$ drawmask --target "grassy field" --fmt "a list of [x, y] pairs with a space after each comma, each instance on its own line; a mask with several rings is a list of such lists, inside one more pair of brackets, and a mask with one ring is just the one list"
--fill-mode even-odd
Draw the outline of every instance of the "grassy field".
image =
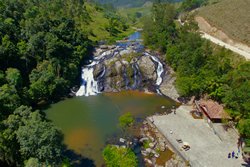
[[217, 0], [218, 2], [217, 4], [215, 0], [213, 0], [213, 3], [200, 9], [198, 13], [198, 15], [199, 15], [205, 18], [211, 25], [216, 27], [224, 32], [231, 38], [237, 40], [250, 46], [250, 0]]
[[105, 18], [104, 13], [103, 11], [96, 10], [93, 4], [87, 4], [86, 7], [88, 12], [90, 16], [92, 21], [91, 20], [90, 25], [86, 26], [85, 27], [87, 32], [92, 32], [89, 38], [94, 41], [99, 41], [104, 40], [109, 42], [124, 38], [134, 32], [134, 31], [131, 26], [125, 31], [120, 31], [122, 32], [118, 34], [117, 37], [111, 37], [109, 32], [106, 29], [106, 28], [109, 23], [107, 18]]

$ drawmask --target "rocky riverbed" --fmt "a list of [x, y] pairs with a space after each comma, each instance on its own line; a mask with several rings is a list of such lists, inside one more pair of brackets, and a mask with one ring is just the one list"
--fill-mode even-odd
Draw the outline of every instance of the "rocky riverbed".
[[96, 48], [93, 56], [93, 60], [90, 61], [90, 64], [83, 67], [82, 74], [82, 86], [76, 94], [78, 96], [85, 96], [94, 95], [101, 92], [119, 92], [123, 90], [138, 90], [148, 92], [153, 92], [157, 93], [161, 95], [163, 94], [175, 100], [178, 98], [178, 94], [173, 85], [175, 80], [171, 72], [159, 55], [144, 51], [143, 47], [140, 42], [133, 42], [125, 45], [119, 44], [110, 46], [102, 45]]

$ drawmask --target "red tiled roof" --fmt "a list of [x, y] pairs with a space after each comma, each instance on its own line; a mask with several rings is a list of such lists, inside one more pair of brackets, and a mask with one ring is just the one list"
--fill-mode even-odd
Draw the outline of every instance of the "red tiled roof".
[[204, 100], [200, 100], [199, 103], [199, 105], [204, 112], [212, 119], [221, 119], [225, 118], [227, 119], [231, 119], [231, 117], [224, 111], [223, 106], [222, 106], [216, 102], [211, 100], [206, 101]]

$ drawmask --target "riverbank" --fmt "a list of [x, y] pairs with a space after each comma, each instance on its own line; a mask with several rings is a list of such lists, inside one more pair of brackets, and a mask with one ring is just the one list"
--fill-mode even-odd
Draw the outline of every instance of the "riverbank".
[[[157, 128], [154, 124], [153, 121], [154, 123], [153, 118], [149, 117], [143, 122], [143, 126], [141, 128], [141, 136], [140, 141], [142, 144], [142, 148], [141, 152], [145, 163], [145, 166], [168, 167], [177, 166], [179, 167], [183, 167], [187, 165], [186, 164], [185, 159], [178, 155], [172, 146], [165, 137]], [[164, 114], [168, 114], [171, 112], [168, 112]]]

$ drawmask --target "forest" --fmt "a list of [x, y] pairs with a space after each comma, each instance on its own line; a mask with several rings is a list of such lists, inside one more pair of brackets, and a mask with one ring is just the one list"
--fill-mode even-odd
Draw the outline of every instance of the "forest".
[[191, 14], [184, 26], [177, 26], [175, 19], [178, 14], [177, 11], [186, 11], [190, 7], [187, 7], [187, 3], [183, 3], [178, 10], [171, 4], [159, 3], [154, 3], [152, 10], [152, 14], [144, 23], [144, 41], [145, 45], [166, 55], [165, 57], [167, 64], [171, 66], [176, 73], [176, 86], [181, 96], [186, 97], [196, 96], [197, 98], [206, 96], [219, 102], [225, 105], [228, 113], [232, 116], [241, 135], [245, 139], [247, 146], [250, 146], [250, 102], [250, 62], [226, 49], [217, 46], [204, 39], [202, 39], [197, 31], [198, 27]]
[[[34, 1], [4, 0], [0, 2], [0, 133], [0, 161], [2, 165], [15, 166], [36, 166], [40, 164], [53, 166], [61, 164], [66, 158], [62, 155], [66, 148], [62, 143], [62, 134], [54, 125], [45, 118], [44, 113], [38, 110], [43, 106], [59, 100], [64, 97], [69, 93], [71, 87], [80, 83], [79, 79], [81, 66], [89, 57], [91, 50], [96, 43], [94, 40], [90, 40], [91, 36], [97, 36], [90, 30], [93, 25], [109, 35], [110, 39], [119, 37], [120, 33], [126, 31], [128, 27], [122, 20], [115, 10], [109, 10], [104, 7], [87, 3], [83, 1], [65, 0], [46, 1], [42, 0]], [[106, 27], [102, 27], [94, 21], [91, 12], [98, 13], [100, 17], [106, 20]], [[92, 11], [87, 10], [91, 7]]]

